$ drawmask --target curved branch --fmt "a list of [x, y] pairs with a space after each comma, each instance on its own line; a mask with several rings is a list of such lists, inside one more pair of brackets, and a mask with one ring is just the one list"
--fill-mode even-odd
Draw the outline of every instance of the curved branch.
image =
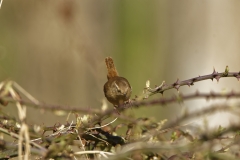
[[177, 81], [169, 85], [165, 84], [165, 82], [162, 83], [162, 85], [158, 86], [153, 89], [152, 89], [149, 87], [145, 88], [150, 92], [150, 96], [155, 94], [157, 93], [161, 93], [162, 95], [164, 91], [174, 88], [178, 90], [181, 86], [185, 86], [186, 85], [190, 87], [192, 84], [193, 86], [195, 82], [211, 79], [213, 82], [213, 79], [216, 79], [218, 82], [220, 78], [227, 77], [233, 77], [237, 78], [238, 82], [240, 79], [240, 72], [228, 72], [228, 67], [226, 67], [225, 72], [219, 73], [214, 70], [212, 74], [195, 77], [187, 80], [180, 81], [178, 78]]

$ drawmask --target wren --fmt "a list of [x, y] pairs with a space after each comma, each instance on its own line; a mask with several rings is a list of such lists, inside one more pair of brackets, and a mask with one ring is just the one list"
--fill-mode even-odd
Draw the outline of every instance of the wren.
[[130, 85], [127, 79], [119, 76], [117, 71], [114, 65], [113, 59], [110, 57], [105, 58], [105, 60], [108, 72], [107, 77], [108, 81], [104, 84], [104, 94], [108, 101], [114, 105], [114, 107], [117, 107], [124, 104], [125, 102], [129, 101], [131, 94], [132, 90]]

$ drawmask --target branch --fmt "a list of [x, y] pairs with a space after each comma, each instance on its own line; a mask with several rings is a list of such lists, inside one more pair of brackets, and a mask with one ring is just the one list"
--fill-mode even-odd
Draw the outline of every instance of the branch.
[[200, 76], [186, 80], [180, 81], [178, 78], [177, 81], [169, 85], [165, 84], [165, 82], [162, 83], [162, 85], [158, 86], [153, 89], [152, 89], [149, 87], [146, 88], [149, 93], [150, 91], [150, 95], [149, 96], [153, 95], [157, 93], [159, 93], [163, 94], [164, 91], [174, 88], [178, 90], [181, 86], [185, 86], [186, 85], [190, 87], [190, 86], [194, 85], [195, 82], [211, 79], [213, 82], [213, 79], [216, 79], [218, 82], [220, 78], [229, 77], [233, 77], [237, 78], [238, 82], [240, 79], [240, 71], [238, 72], [229, 72], [228, 67], [228, 65], [225, 70], [225, 72], [219, 73], [215, 71], [215, 68], [213, 72], [213, 73], [208, 75]]
[[[219, 93], [213, 93], [215, 92], [207, 93], [201, 93], [197, 92], [193, 94], [184, 95], [180, 94], [178, 96], [174, 96], [170, 98], [164, 98], [156, 99], [148, 101], [145, 100], [137, 101], [134, 102], [126, 105], [122, 105], [118, 107], [118, 110], [121, 111], [126, 110], [124, 109], [134, 107], [137, 108], [141, 106], [150, 107], [151, 107], [155, 105], [166, 105], [172, 103], [178, 102], [181, 103], [184, 101], [198, 98], [203, 98], [207, 100], [209, 99], [222, 98], [228, 98], [226, 99], [233, 98], [239, 98], [240, 96], [240, 92], [238, 93], [236, 93], [232, 91], [233, 92], [223, 94]], [[122, 119], [134, 122], [136, 123], [136, 120], [132, 118], [128, 117], [125, 116], [121, 114], [121, 115], [116, 114], [116, 113], [115, 109], [110, 109], [106, 111], [105, 112], [98, 115], [98, 118], [93, 119], [93, 121], [91, 122], [97, 123], [95, 122], [101, 120], [104, 116], [109, 115], [115, 115]]]

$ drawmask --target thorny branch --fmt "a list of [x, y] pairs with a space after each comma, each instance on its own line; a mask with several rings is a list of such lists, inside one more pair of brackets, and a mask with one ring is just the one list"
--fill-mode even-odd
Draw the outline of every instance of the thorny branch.
[[[85, 159], [106, 158], [118, 159], [120, 157], [126, 157], [135, 159], [135, 156], [140, 157], [144, 157], [150, 159], [167, 159], [171, 160], [177, 157], [191, 159], [199, 153], [204, 155], [196, 158], [199, 159], [219, 157], [218, 153], [226, 153], [224, 157], [237, 157], [226, 151], [232, 147], [240, 147], [237, 143], [233, 143], [233, 141], [238, 142], [240, 125], [232, 125], [227, 128], [219, 127], [218, 131], [204, 131], [196, 135], [184, 129], [189, 127], [180, 125], [183, 121], [210, 113], [213, 113], [224, 110], [236, 114], [240, 114], [240, 107], [238, 103], [233, 107], [227, 104], [213, 105], [202, 110], [184, 114], [175, 120], [172, 120], [168, 123], [164, 120], [160, 122], [154, 122], [149, 118], [145, 117], [137, 119], [122, 114], [118, 115], [115, 109], [110, 109], [103, 112], [99, 109], [88, 109], [77, 107], [72, 107], [57, 105], [52, 105], [39, 102], [16, 83], [11, 81], [0, 82], [0, 103], [6, 106], [9, 102], [23, 106], [31, 106], [40, 109], [44, 109], [53, 111], [60, 110], [67, 112], [77, 112], [90, 114], [84, 116], [88, 118], [86, 122], [79, 116], [77, 117], [76, 124], [71, 123], [66, 125], [61, 124], [50, 127], [41, 127], [40, 131], [53, 131], [54, 133], [47, 135], [43, 134], [40, 136], [32, 131], [37, 130], [27, 125], [25, 121], [25, 112], [20, 113], [21, 124], [25, 123], [29, 130], [25, 130], [27, 135], [30, 131], [30, 142], [27, 137], [19, 134], [20, 130], [19, 125], [16, 120], [1, 113], [0, 117], [4, 117], [0, 121], [0, 132], [17, 139], [22, 138], [21, 143], [12, 145], [6, 141], [0, 141], [0, 159], [5, 159], [7, 155], [12, 157], [21, 156], [22, 152], [15, 152], [8, 154], [8, 149], [12, 148], [17, 149], [21, 148], [26, 153], [27, 146], [25, 147], [28, 142], [31, 146], [29, 151], [46, 159], [50, 158], [61, 159], [71, 159], [84, 158], [78, 156], [83, 155]], [[240, 98], [240, 92], [232, 92], [226, 93], [201, 93], [197, 92], [192, 94], [185, 95], [181, 94], [167, 98], [164, 97], [152, 100], [136, 100], [118, 107], [118, 111], [122, 111], [132, 107], [150, 107], [154, 105], [166, 105], [172, 103], [181, 103], [187, 100], [203, 98], [207, 100], [218, 98]], [[220, 78], [227, 77], [234, 77], [240, 80], [240, 72], [230, 72], [227, 66], [224, 72], [219, 73], [214, 70], [212, 74], [197, 77], [182, 81], [178, 80], [169, 86], [164, 81], [161, 85], [151, 89], [149, 82], [145, 89], [146, 97], [174, 88], [178, 90], [181, 86], [187, 85], [190, 86], [199, 81], [210, 79], [219, 81]], [[115, 128], [113, 123], [116, 119], [110, 123], [102, 124], [102, 119], [112, 115], [124, 120], [125, 123], [116, 125]], [[117, 129], [124, 126], [128, 128], [127, 129], [125, 137], [116, 135]], [[222, 149], [218, 149], [216, 153], [213, 147], [220, 144], [215, 141], [218, 140], [230, 142], [226, 145], [222, 144]], [[71, 147], [78, 146], [80, 150], [74, 152]], [[29, 101], [23, 100], [20, 96], [22, 93]], [[204, 147], [203, 142], [209, 143], [209, 147]], [[120, 151], [118, 146], [124, 146]], [[171, 138], [167, 135], [172, 132]], [[32, 139], [32, 135], [38, 138]], [[188, 152], [181, 152], [184, 150], [188, 150]], [[112, 149], [119, 150], [115, 152]]]
[[195, 77], [187, 80], [180, 81], [178, 78], [177, 81], [169, 85], [166, 84], [165, 81], [159, 86], [156, 87], [152, 89], [153, 88], [148, 87], [146, 88], [151, 94], [149, 95], [155, 95], [153, 94], [159, 93], [163, 94], [164, 91], [174, 88], [178, 90], [179, 90], [180, 87], [186, 85], [190, 87], [190, 86], [194, 85], [194, 83], [205, 80], [211, 79], [213, 82], [213, 79], [216, 79], [218, 81], [221, 79], [219, 78], [228, 77], [233, 77], [237, 78], [238, 82], [240, 79], [240, 71], [238, 72], [229, 72], [228, 65], [225, 70], [225, 72], [219, 73], [214, 70], [212, 74]]

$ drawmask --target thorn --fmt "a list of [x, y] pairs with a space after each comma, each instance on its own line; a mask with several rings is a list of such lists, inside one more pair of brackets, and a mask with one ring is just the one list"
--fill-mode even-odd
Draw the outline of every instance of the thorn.
[[179, 83], [179, 79], [177, 79], [177, 81], [173, 83], [174, 88], [176, 88], [178, 90], [180, 86]]
[[166, 86], [166, 84], [164, 80], [161, 85], [162, 87]]
[[163, 96], [164, 91], [159, 92], [163, 95], [161, 96]]
[[156, 87], [156, 90], [158, 93], [161, 89], [162, 91], [163, 86], [165, 86], [165, 81], [163, 81], [161, 85]]
[[176, 91], [179, 91], [180, 85], [175, 85], [174, 88], [178, 90]]
[[216, 76], [214, 77], [217, 81], [218, 82], [219, 82], [219, 78], [220, 80], [221, 76]]
[[191, 87], [192, 84], [193, 86], [193, 82], [187, 82], [186, 86], [187, 84], [189, 88], [190, 87]]
[[179, 79], [177, 79], [177, 81], [173, 84], [178, 85], [179, 83]]
[[237, 78], [238, 82], [240, 79], [240, 72], [237, 74], [232, 75]]
[[192, 79], [192, 83], [193, 85], [194, 81], [198, 80], [195, 78]]
[[164, 80], [160, 86], [161, 90], [164, 85], [165, 87], [165, 82]]
[[238, 81], [240, 80], [240, 76], [238, 76], [236, 77]]
[[216, 72], [214, 67], [213, 66], [213, 71], [212, 75], [217, 74], [217, 72]]
[[189, 86], [189, 87], [195, 84], [194, 83], [192, 80], [190, 83], [189, 81], [187, 85]]
[[[215, 71], [215, 67], [214, 70], [212, 74], [214, 78], [217, 76], [218, 72]], [[212, 80], [213, 82], [213, 77]]]

